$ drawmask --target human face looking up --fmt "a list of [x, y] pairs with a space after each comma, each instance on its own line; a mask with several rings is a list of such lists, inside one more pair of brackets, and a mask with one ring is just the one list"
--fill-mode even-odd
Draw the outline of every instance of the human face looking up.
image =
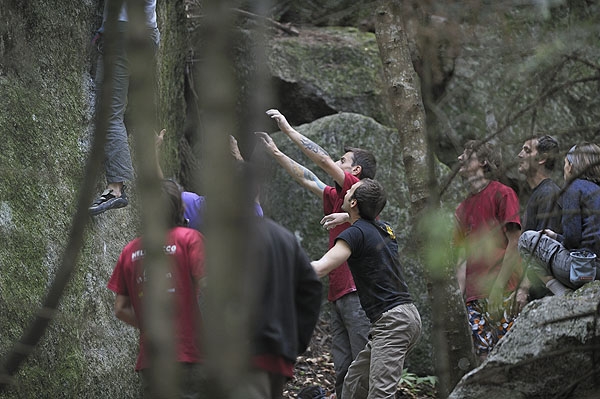
[[460, 165], [459, 174], [465, 178], [476, 176], [479, 170], [483, 175], [483, 168], [477, 157], [477, 154], [473, 151], [469, 149], [465, 149], [458, 159]]
[[519, 173], [526, 175], [532, 174], [536, 171], [537, 159], [538, 152], [537, 151], [538, 139], [531, 139], [526, 141], [523, 145], [521, 150], [518, 155], [519, 160], [518, 169]]
[[335, 163], [345, 172], [347, 172], [353, 174], [354, 164], [355, 163], [354, 156], [353, 152], [347, 152]]
[[359, 181], [354, 184], [351, 187], [346, 193], [344, 197], [344, 200], [342, 206], [342, 210], [348, 213], [350, 213], [352, 206], [352, 201], [355, 201], [354, 196], [354, 194], [356, 190], [362, 183], [363, 182]]

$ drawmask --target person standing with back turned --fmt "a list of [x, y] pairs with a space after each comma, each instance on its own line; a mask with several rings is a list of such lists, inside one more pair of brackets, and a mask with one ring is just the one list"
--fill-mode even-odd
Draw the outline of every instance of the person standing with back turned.
[[[302, 151], [308, 157], [333, 178], [336, 186], [327, 186], [310, 170], [295, 161], [279, 150], [269, 135], [261, 132], [257, 133], [270, 153], [285, 170], [301, 185], [322, 199], [324, 215], [342, 211], [343, 197], [353, 184], [364, 178], [374, 178], [376, 171], [376, 160], [371, 152], [357, 148], [345, 148], [345, 153], [337, 163], [318, 145], [294, 129], [277, 109], [267, 110], [267, 114], [276, 121], [279, 127]], [[328, 299], [332, 305], [331, 319], [332, 341], [332, 353], [336, 375], [336, 394], [338, 398], [342, 396], [344, 378], [351, 363], [366, 344], [370, 324], [360, 304], [353, 278], [346, 261], [329, 275], [329, 286]], [[350, 227], [348, 222], [329, 230], [329, 249], [333, 246], [339, 233]]]
[[[169, 294], [172, 298], [174, 314], [174, 326], [163, 326], [173, 328], [175, 333], [174, 339], [180, 380], [178, 386], [181, 398], [200, 398], [201, 384], [199, 376], [201, 372], [202, 353], [200, 344], [201, 336], [201, 314], [198, 298], [201, 280], [204, 276], [204, 243], [202, 234], [195, 230], [185, 227], [180, 189], [174, 181], [163, 181], [161, 199], [167, 211], [169, 230], [164, 249], [168, 259], [169, 270], [164, 273], [164, 277], [167, 281]], [[140, 330], [139, 337], [139, 352], [135, 368], [142, 376], [143, 397], [152, 398], [149, 369], [151, 366], [146, 341], [144, 317], [147, 313], [142, 304], [144, 295], [152, 295], [146, 289], [146, 275], [144, 265], [145, 252], [142, 243], [142, 237], [138, 237], [125, 246], [121, 253], [106, 288], [116, 293], [114, 312], [118, 319]]]

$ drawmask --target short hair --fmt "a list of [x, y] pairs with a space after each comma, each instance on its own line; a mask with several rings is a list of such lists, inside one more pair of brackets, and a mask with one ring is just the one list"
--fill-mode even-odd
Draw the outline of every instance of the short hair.
[[354, 159], [352, 166], [356, 166], [357, 165], [361, 166], [361, 172], [359, 178], [361, 179], [368, 178], [373, 179], [375, 178], [377, 165], [376, 159], [372, 152], [360, 148], [352, 147], [345, 147], [344, 150], [346, 152], [352, 152]]
[[464, 149], [476, 154], [478, 160], [485, 163], [484, 167], [483, 167], [486, 178], [496, 177], [502, 165], [502, 157], [500, 151], [494, 147], [492, 143], [479, 140], [470, 140], [465, 143]]
[[542, 136], [537, 136], [532, 138], [537, 140], [537, 144], [536, 149], [538, 154], [537, 157], [547, 159], [543, 166], [549, 171], [553, 171], [555, 167], [556, 161], [559, 155], [559, 143], [554, 137], [547, 135]]
[[169, 228], [186, 225], [186, 221], [184, 217], [184, 207], [181, 195], [182, 191], [178, 183], [172, 180], [168, 179], [162, 181], [161, 190], [161, 200], [163, 205], [167, 212], [167, 221]]
[[566, 159], [573, 166], [572, 173], [573, 177], [588, 180], [600, 185], [600, 146], [593, 143], [584, 142], [584, 143], [573, 146], [566, 155]]
[[353, 199], [357, 200], [358, 211], [361, 218], [368, 220], [373, 220], [378, 216], [385, 206], [387, 202], [387, 195], [382, 185], [376, 180], [366, 178], [361, 180], [361, 183], [354, 192]]

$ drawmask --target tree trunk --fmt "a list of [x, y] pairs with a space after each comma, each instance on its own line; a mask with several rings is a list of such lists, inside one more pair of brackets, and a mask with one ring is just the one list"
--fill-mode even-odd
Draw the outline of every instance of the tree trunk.
[[[432, 81], [424, 77], [425, 86], [421, 91], [421, 83], [412, 64], [404, 21], [401, 17], [400, 6], [396, 0], [381, 0], [376, 13], [376, 34], [391, 106], [399, 134], [402, 147], [403, 159], [410, 196], [410, 203], [413, 229], [416, 245], [411, 246], [417, 258], [427, 260], [418, 262], [430, 266], [426, 272], [428, 274], [430, 297], [432, 301], [433, 334], [436, 373], [439, 379], [438, 389], [440, 397], [446, 397], [465, 372], [476, 364], [472, 349], [472, 343], [466, 317], [466, 311], [452, 271], [454, 257], [450, 246], [439, 246], [439, 238], [432, 250], [444, 256], [431, 256], [428, 246], [429, 231], [438, 229], [440, 220], [435, 220], [425, 216], [434, 214], [439, 205], [439, 195], [429, 188], [435, 186], [434, 166], [432, 148], [429, 144], [422, 93], [430, 90], [426, 83]], [[449, 242], [452, 234], [447, 232], [440, 242]], [[416, 230], [417, 225], [425, 226], [424, 230]]]

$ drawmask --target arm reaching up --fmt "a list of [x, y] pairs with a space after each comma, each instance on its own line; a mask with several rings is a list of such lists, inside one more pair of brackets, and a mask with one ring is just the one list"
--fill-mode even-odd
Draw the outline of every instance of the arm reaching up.
[[327, 152], [318, 145], [291, 127], [284, 115], [275, 109], [271, 109], [266, 111], [267, 115], [276, 121], [281, 131], [289, 137], [302, 151], [309, 158], [319, 167], [335, 180], [338, 185], [343, 186], [345, 175], [341, 167], [336, 164]]
[[159, 157], [160, 149], [164, 140], [164, 136], [166, 132], [166, 129], [162, 129], [159, 134], [155, 137], [155, 148], [156, 152], [157, 168], [157, 173], [160, 180], [164, 179], [164, 175], [162, 169], [160, 165], [160, 161]]
[[292, 159], [278, 149], [278, 148], [270, 136], [264, 132], [255, 132], [267, 150], [288, 173], [292, 177], [302, 186], [321, 198], [322, 198], [324, 189], [326, 186], [314, 173], [302, 165]]
[[235, 159], [239, 161], [244, 161], [244, 158], [243, 158], [239, 149], [237, 141], [235, 137], [231, 135], [230, 136], [230, 150], [233, 157]]

